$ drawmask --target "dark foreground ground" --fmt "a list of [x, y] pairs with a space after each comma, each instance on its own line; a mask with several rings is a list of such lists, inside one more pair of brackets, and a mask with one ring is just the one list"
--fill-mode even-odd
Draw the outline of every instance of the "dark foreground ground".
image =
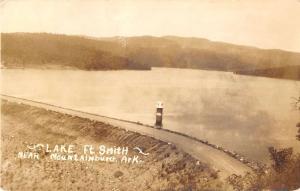
[[[181, 150], [170, 144], [132, 132], [126, 131], [103, 123], [37, 108], [26, 105], [9, 102], [2, 100], [1, 127], [1, 187], [7, 190], [113, 190], [231, 190], [229, 186], [219, 180], [217, 172], [212, 169], [208, 166], [196, 160]], [[128, 164], [82, 161], [58, 161], [50, 160], [49, 153], [40, 151], [40, 160], [22, 159], [18, 158], [18, 152], [28, 150], [28, 145], [37, 143], [48, 144], [52, 146], [59, 144], [72, 144], [79, 148], [84, 145], [129, 146], [129, 156], [137, 155], [145, 162], [137, 164]], [[133, 148], [137, 146], [150, 155], [145, 156], [138, 153]]]

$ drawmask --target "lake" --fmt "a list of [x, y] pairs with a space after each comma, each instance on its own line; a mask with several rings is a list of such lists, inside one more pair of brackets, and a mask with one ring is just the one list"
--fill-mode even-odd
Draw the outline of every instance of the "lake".
[[296, 140], [295, 136], [297, 132], [296, 123], [300, 121], [299, 112], [291, 104], [295, 101], [291, 98], [300, 96], [300, 81], [284, 80], [259, 77], [242, 76], [227, 72], [222, 72], [186, 69], [154, 68], [150, 71], [95, 71], [61, 70], [7, 69], [2, 71], [2, 94], [25, 98], [102, 115], [140, 122], [153, 125], [155, 121], [155, 106], [157, 101], [162, 101], [164, 105], [164, 115], [163, 124], [165, 128], [185, 133], [238, 152], [252, 159], [264, 162], [268, 162], [267, 146], [284, 147], [294, 147], [294, 151], [300, 151], [300, 142]]

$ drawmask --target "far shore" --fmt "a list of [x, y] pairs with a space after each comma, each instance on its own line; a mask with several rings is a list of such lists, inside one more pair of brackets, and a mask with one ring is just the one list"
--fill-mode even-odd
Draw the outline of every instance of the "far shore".
[[[132, 68], [114, 69], [82, 69], [70, 66], [58, 65], [60, 64], [54, 65], [50, 64], [48, 65], [34, 65], [30, 66], [22, 67], [18, 65], [4, 66], [1, 67], [1, 70], [8, 70], [12, 69], [25, 70], [29, 69], [32, 70], [63, 70], [84, 71], [121, 71], [150, 71], [154, 68], [161, 68], [180, 69], [199, 70], [210, 71], [227, 72], [232, 73], [236, 75], [249, 76], [256, 77], [260, 77], [276, 79], [287, 80], [293, 80], [300, 81], [300, 72], [299, 74], [294, 72], [296, 74], [290, 75], [286, 74], [288, 75], [283, 74], [285, 69], [286, 68], [273, 68], [262, 70], [254, 70], [248, 71], [240, 70], [234, 71], [214, 70], [207, 68], [189, 68], [167, 67], [162, 67], [156, 66], [158, 67], [141, 68], [136, 69]], [[296, 66], [294, 67], [298, 70], [299, 70]]]

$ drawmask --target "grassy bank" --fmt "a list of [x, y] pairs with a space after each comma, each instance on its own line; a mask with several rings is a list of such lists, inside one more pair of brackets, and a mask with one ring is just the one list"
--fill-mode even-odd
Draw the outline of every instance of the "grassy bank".
[[[127, 131], [99, 122], [89, 120], [29, 106], [5, 101], [2, 101], [2, 122], [1, 126], [2, 134], [1, 139], [2, 143], [1, 186], [6, 190], [117, 190], [182, 190], [186, 189], [201, 190], [228, 190], [229, 188], [218, 179], [217, 172], [213, 170], [208, 166], [199, 162], [181, 150], [172, 145], [140, 134]], [[143, 149], [145, 153], [150, 153], [146, 156], [141, 156], [144, 162], [136, 165], [114, 163], [79, 161], [56, 161], [50, 160], [46, 153], [41, 153], [41, 159], [37, 160], [21, 159], [17, 158], [17, 152], [27, 149], [27, 145], [38, 143], [53, 145], [62, 144], [73, 144], [79, 147], [85, 145], [127, 146], [130, 151], [129, 155], [138, 155], [138, 153], [134, 153], [134, 147], [138, 146]]]

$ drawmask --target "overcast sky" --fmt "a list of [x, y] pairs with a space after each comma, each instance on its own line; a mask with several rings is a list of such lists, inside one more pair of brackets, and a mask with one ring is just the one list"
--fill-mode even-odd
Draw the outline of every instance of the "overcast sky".
[[211, 40], [228, 42], [238, 44], [249, 45], [264, 48], [274, 48], [283, 49], [300, 52], [300, 0], [4, 0], [0, 0], [1, 12], [1, 31], [6, 32], [45, 32], [84, 35], [99, 37], [108, 36], [135, 36], [146, 35], [159, 36], [170, 35], [207, 38]]

